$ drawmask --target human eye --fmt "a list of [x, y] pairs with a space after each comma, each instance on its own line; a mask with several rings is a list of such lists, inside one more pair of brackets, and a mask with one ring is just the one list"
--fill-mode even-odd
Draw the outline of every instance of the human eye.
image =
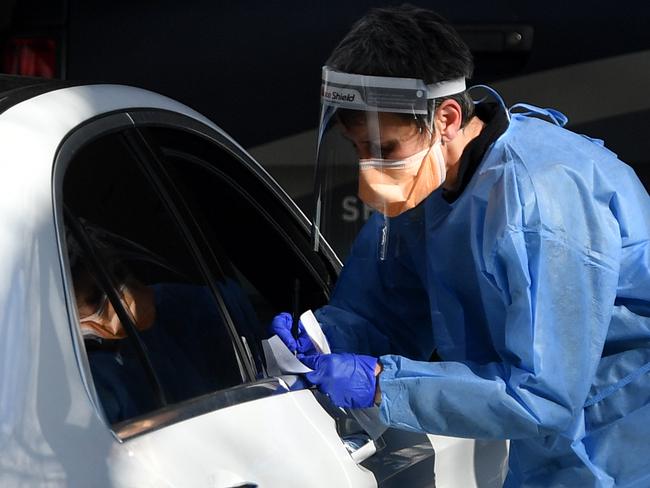
[[391, 142], [391, 143], [384, 144], [380, 146], [379, 150], [382, 158], [387, 159], [394, 159], [394, 155], [396, 154], [396, 144]]

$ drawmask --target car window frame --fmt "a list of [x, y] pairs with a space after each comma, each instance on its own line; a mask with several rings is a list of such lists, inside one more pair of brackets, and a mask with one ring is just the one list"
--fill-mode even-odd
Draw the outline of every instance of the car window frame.
[[[118, 442], [124, 442], [130, 439], [181, 421], [244, 402], [290, 391], [286, 383], [291, 379], [275, 378], [264, 378], [257, 381], [252, 375], [245, 379], [242, 384], [183, 401], [113, 425], [108, 422], [95, 387], [76, 311], [74, 292], [68, 259], [64, 228], [63, 182], [70, 163], [79, 149], [100, 138], [116, 132], [137, 129], [127, 110], [120, 110], [92, 118], [70, 131], [60, 143], [55, 155], [52, 170], [52, 202], [59, 258], [63, 277], [64, 293], [74, 351], [82, 382], [91, 403]], [[250, 372], [253, 366], [237, 333], [229, 338], [240, 346], [234, 349], [237, 360], [248, 364]], [[216, 286], [213, 294], [219, 297], [221, 313], [232, 322], [232, 318]], [[212, 269], [206, 268], [201, 270], [213, 282]], [[177, 216], [170, 215], [175, 220], [178, 225]], [[192, 248], [191, 253], [198, 252]], [[172, 127], [180, 128], [173, 123]]]

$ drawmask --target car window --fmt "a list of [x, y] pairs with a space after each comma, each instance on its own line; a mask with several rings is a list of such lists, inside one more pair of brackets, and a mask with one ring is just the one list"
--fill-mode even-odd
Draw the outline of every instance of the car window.
[[[242, 384], [245, 377], [226, 323], [228, 319], [220, 302], [220, 294], [227, 296], [231, 307], [244, 297], [233, 281], [213, 279], [201, 264], [199, 251], [194, 249], [170, 200], [153, 180], [151, 171], [137, 154], [136, 131], [130, 129], [99, 137], [78, 150], [68, 164], [63, 181], [63, 203], [65, 207], [66, 242], [77, 309], [77, 326], [81, 328], [94, 385], [107, 418], [111, 424], [127, 421], [168, 405], [173, 405], [209, 393]], [[250, 305], [242, 302], [242, 310]]]
[[[309, 233], [299, 227], [295, 219], [251, 170], [226, 151], [200, 137], [180, 130], [159, 127], [146, 129], [147, 138], [158, 147], [170, 178], [201, 229], [209, 246], [221, 264], [223, 276], [224, 299], [241, 336], [245, 338], [257, 365], [263, 364], [260, 341], [267, 336], [267, 327], [274, 315], [284, 311], [315, 309], [327, 303], [332, 274], [310, 248]], [[243, 299], [237, 297], [238, 293], [244, 293]]]

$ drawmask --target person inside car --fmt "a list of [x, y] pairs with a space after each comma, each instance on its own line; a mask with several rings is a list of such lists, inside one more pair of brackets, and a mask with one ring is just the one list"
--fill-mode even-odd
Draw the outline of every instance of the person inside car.
[[[237, 369], [227, 365], [229, 361], [235, 361], [231, 344], [215, 301], [208, 287], [191, 283], [175, 282], [146, 284], [133, 274], [119, 257], [124, 254], [105, 238], [111, 234], [102, 229], [86, 224], [86, 235], [97, 253], [102, 257], [123, 307], [128, 314], [145, 348], [146, 354], [160, 383], [167, 403], [171, 404], [240, 383], [241, 378], [233, 373]], [[114, 305], [99, 284], [96, 273], [75, 237], [68, 232], [67, 241], [78, 317], [96, 390], [110, 424], [135, 417], [160, 407], [157, 395], [133, 340], [129, 340], [128, 329], [121, 323]]]

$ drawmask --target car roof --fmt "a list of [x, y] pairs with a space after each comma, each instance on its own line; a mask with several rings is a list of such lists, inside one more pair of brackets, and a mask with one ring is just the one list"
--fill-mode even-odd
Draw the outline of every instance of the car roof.
[[58, 89], [83, 84], [78, 82], [74, 82], [35, 77], [29, 77], [12, 75], [0, 74], [0, 114], [17, 104], [36, 96]]

